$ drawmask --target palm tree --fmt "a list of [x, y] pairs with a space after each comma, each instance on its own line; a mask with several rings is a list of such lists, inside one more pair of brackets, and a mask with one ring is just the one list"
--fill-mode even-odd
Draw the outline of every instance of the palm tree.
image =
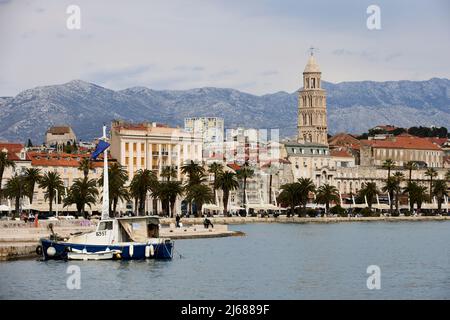
[[37, 182], [38, 184], [42, 177], [40, 173], [40, 169], [36, 168], [28, 168], [25, 170], [25, 174], [24, 178], [26, 186], [26, 192], [30, 202], [31, 205], [33, 201], [34, 189]]
[[53, 202], [58, 191], [59, 198], [64, 190], [64, 184], [59, 174], [54, 171], [50, 171], [42, 176], [41, 180], [39, 182], [39, 187], [45, 190], [44, 199], [49, 201], [49, 211], [50, 215], [52, 214]]
[[91, 169], [93, 169], [93, 163], [90, 159], [89, 157], [83, 157], [79, 162], [78, 170], [82, 171], [84, 175], [85, 178], [87, 178]]
[[12, 200], [15, 200], [15, 214], [17, 215], [19, 214], [20, 206], [20, 200], [23, 195], [24, 191], [24, 181], [23, 176], [20, 176], [16, 174], [14, 176], [7, 180], [4, 191], [4, 195], [8, 198]]
[[194, 186], [187, 192], [186, 199], [195, 203], [197, 208], [197, 216], [201, 215], [203, 205], [208, 203], [212, 203], [214, 199], [213, 194], [210, 187], [204, 184], [199, 184]]
[[418, 186], [416, 182], [411, 182], [408, 182], [406, 186], [403, 190], [403, 193], [408, 195], [409, 196], [409, 200], [410, 212], [413, 213], [414, 207], [414, 203], [415, 203], [412, 198], [412, 196]]
[[153, 171], [146, 169], [141, 169], [136, 172], [130, 184], [130, 191], [131, 195], [135, 198], [135, 207], [138, 207], [138, 215], [144, 215], [145, 207], [145, 202], [148, 191], [153, 191], [157, 183], [157, 178]]
[[398, 185], [397, 181], [395, 177], [389, 177], [386, 181], [384, 186], [382, 187], [382, 191], [385, 192], [387, 192], [389, 194], [390, 204], [390, 213], [391, 215], [393, 211], [394, 199], [394, 191], [395, 193], [398, 186]]
[[399, 194], [401, 191], [401, 184], [404, 178], [404, 174], [400, 172], [395, 172], [395, 175], [394, 173], [393, 177], [396, 183], [394, 191], [395, 195], [395, 198], [396, 212], [399, 213]]
[[445, 175], [445, 179], [448, 181], [450, 181], [450, 170], [449, 168]]
[[[206, 180], [205, 174], [205, 170], [200, 164], [193, 162], [195, 161], [190, 160], [189, 162], [182, 166], [181, 171], [183, 174], [187, 176], [187, 181], [184, 187], [186, 193], [189, 193], [189, 191], [191, 187], [202, 183]], [[188, 211], [190, 215], [192, 212], [192, 202], [187, 199], [188, 203]]]
[[438, 213], [441, 213], [442, 203], [444, 199], [444, 195], [445, 197], [447, 194], [447, 185], [446, 181], [442, 180], [436, 180], [433, 185], [433, 193], [436, 197], [438, 206]]
[[333, 186], [328, 184], [325, 184], [320, 187], [319, 188], [316, 195], [316, 199], [317, 203], [324, 204], [325, 204], [326, 208], [326, 213], [330, 212], [329, 211], [331, 201], [332, 202], [340, 203], [340, 200], [339, 193], [336, 187]]
[[161, 177], [166, 179], [166, 181], [170, 181], [171, 178], [176, 178], [177, 176], [177, 170], [172, 166], [165, 166], [161, 171], [160, 177], [161, 175]]
[[68, 196], [64, 200], [64, 207], [75, 204], [77, 209], [78, 215], [81, 215], [87, 218], [87, 212], [85, 212], [85, 205], [88, 205], [90, 207], [97, 202], [97, 198], [99, 193], [97, 187], [97, 182], [94, 178], [89, 180], [86, 176], [82, 178], [75, 179], [72, 185], [69, 189]]
[[433, 168], [428, 168], [425, 173], [425, 176], [428, 176], [430, 179], [430, 185], [429, 190], [430, 200], [428, 201], [432, 202], [433, 192], [433, 178], [437, 176], [437, 171]]
[[247, 163], [245, 163], [242, 167], [242, 168], [237, 171], [237, 177], [243, 181], [243, 207], [246, 207], [246, 195], [247, 179], [253, 177], [254, 173], [254, 170], [253, 170], [249, 167]]
[[369, 182], [367, 183], [363, 183], [362, 187], [359, 191], [359, 196], [362, 198], [366, 198], [367, 200], [367, 204], [370, 211], [371, 211], [373, 202], [375, 197], [379, 194], [379, 191], [377, 186], [375, 182]]
[[229, 195], [230, 191], [237, 189], [239, 186], [239, 184], [236, 178], [236, 174], [232, 172], [228, 171], [227, 172], [223, 172], [217, 175], [216, 187], [217, 189], [221, 189], [223, 192], [223, 196], [224, 216], [226, 216], [228, 211], [228, 203]]
[[[109, 212], [115, 214], [117, 209], [117, 205], [119, 200], [124, 201], [129, 201], [130, 195], [128, 190], [125, 185], [129, 178], [127, 170], [122, 166], [118, 163], [112, 163], [108, 169], [109, 195]], [[103, 172], [98, 182], [99, 187], [103, 186]]]
[[15, 168], [15, 162], [9, 159], [8, 160], [8, 156], [7, 152], [1, 151], [0, 152], [0, 198], [1, 200], [2, 192], [2, 182], [4, 171], [7, 168]]
[[409, 170], [409, 176], [408, 183], [411, 183], [412, 179], [412, 171], [417, 169], [417, 163], [414, 161], [408, 161], [404, 166], [405, 169]]
[[216, 182], [218, 174], [222, 173], [223, 171], [223, 166], [221, 163], [217, 162], [214, 162], [208, 166], [208, 171], [211, 175], [212, 173], [214, 178], [213, 183], [213, 195], [214, 199], [213, 202], [215, 202], [216, 196]]
[[155, 187], [153, 191], [153, 196], [157, 198], [161, 201], [164, 213], [168, 214], [172, 217], [174, 216], [176, 199], [183, 194], [184, 189], [180, 181], [164, 181], [162, 182], [157, 182]]
[[388, 179], [390, 178], [390, 174], [391, 170], [392, 169], [394, 168], [396, 163], [395, 162], [395, 161], [391, 159], [387, 159], [383, 162], [382, 166], [383, 168], [388, 170]]
[[205, 173], [205, 169], [200, 165], [192, 160], [189, 160], [191, 161], [182, 166], [181, 171], [183, 174], [187, 175], [188, 180], [188, 184], [192, 185], [200, 183], [203, 181]]
[[290, 212], [287, 213], [287, 217], [290, 217], [291, 214], [294, 215], [294, 211], [296, 206], [301, 203], [301, 195], [300, 184], [299, 182], [295, 182], [293, 183], [289, 183], [285, 184], [280, 187], [282, 191], [281, 192], [278, 197], [279, 202], [290, 206]]
[[305, 211], [306, 210], [306, 206], [309, 198], [309, 192], [313, 193], [317, 190], [312, 180], [308, 178], [299, 178], [298, 180], [299, 186], [300, 198], [300, 202], [303, 206], [303, 210]]
[[410, 207], [412, 213], [414, 204], [417, 204], [417, 211], [419, 214], [421, 207], [422, 203], [427, 200], [428, 196], [427, 195], [427, 187], [420, 185], [415, 182], [410, 182], [412, 183], [408, 183], [407, 187], [405, 188], [405, 192], [409, 192], [408, 193], [410, 197]]

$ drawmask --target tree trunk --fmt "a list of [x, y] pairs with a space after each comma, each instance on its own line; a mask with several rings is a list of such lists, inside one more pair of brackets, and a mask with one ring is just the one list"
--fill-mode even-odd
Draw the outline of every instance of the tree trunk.
[[271, 191], [272, 185], [272, 174], [270, 174], [269, 181], [269, 203], [272, 204], [272, 195]]
[[177, 201], [171, 201], [170, 204], [170, 217], [174, 218], [172, 217], [174, 217], [174, 213], [175, 203]]
[[412, 179], [412, 169], [409, 169], [409, 183], [411, 183]]
[[246, 205], [246, 179], [244, 176], [243, 192], [243, 206], [245, 209]]
[[53, 196], [50, 196], [49, 199], [49, 215], [52, 215], [53, 203]]
[[113, 216], [115, 216], [118, 202], [118, 198], [117, 197], [113, 199], [113, 208], [112, 213], [113, 211]]
[[15, 215], [20, 216], [19, 212], [20, 208], [20, 197], [15, 197], [15, 213], [14, 217], [15, 217], [17, 216]]
[[432, 194], [432, 182], [433, 180], [431, 176], [430, 178], [430, 197], [429, 202], [432, 203], [432, 197], [433, 199]]
[[224, 216], [227, 216], [228, 209], [228, 205], [229, 191], [227, 190], [223, 190], [223, 200], [224, 210], [223, 212]]

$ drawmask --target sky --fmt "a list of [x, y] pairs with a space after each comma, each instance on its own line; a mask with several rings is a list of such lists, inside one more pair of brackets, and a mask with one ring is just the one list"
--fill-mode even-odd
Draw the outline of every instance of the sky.
[[[303, 70], [309, 55], [308, 47], [316, 47], [315, 57], [321, 67], [323, 80], [333, 82], [371, 80], [376, 81], [401, 80], [426, 80], [433, 77], [450, 78], [450, 0], [415, 1], [387, 0], [298, 1], [290, 0], [167, 0], [161, 1], [67, 0], [0, 0], [0, 96], [13, 96], [24, 90], [38, 86], [60, 84], [79, 79], [117, 90], [137, 86], [143, 86], [154, 89], [182, 90], [201, 87], [225, 87], [259, 95], [281, 91], [293, 92], [301, 86]], [[366, 11], [369, 5], [378, 5], [380, 9], [381, 30], [368, 30], [366, 21], [370, 15]], [[71, 30], [66, 27], [70, 15], [66, 11], [69, 5], [78, 5], [81, 13], [80, 29]]]

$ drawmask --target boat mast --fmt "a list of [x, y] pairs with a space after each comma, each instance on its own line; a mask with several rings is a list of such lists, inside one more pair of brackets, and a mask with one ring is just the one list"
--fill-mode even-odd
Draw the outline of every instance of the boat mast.
[[[106, 148], [103, 153], [104, 160], [103, 177], [103, 195], [102, 210], [101, 219], [109, 219], [109, 188], [108, 167], [108, 148]], [[102, 139], [106, 142], [107, 138], [106, 133], [106, 125], [104, 125], [103, 128], [103, 135]]]

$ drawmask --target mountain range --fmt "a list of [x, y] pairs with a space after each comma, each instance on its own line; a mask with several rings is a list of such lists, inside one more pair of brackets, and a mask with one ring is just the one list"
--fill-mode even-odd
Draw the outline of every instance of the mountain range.
[[[143, 121], [160, 122], [175, 126], [184, 126], [184, 117], [201, 116], [215, 116], [224, 118], [226, 128], [241, 126], [255, 128], [279, 128], [281, 137], [295, 135], [297, 122], [297, 93], [280, 92], [258, 96], [233, 89], [208, 87], [186, 90], [154, 90], [144, 87], [135, 87], [116, 91], [80, 80], [74, 80], [64, 84], [38, 87], [26, 90], [13, 97], [0, 97], [0, 139], [25, 142], [30, 137], [35, 144], [43, 142], [45, 132], [50, 125], [70, 124], [80, 139], [88, 140], [101, 135], [101, 127], [103, 123], [109, 123], [114, 119], [122, 119], [137, 122]], [[420, 125], [425, 126], [450, 126], [450, 79], [433, 78], [425, 81], [389, 81], [385, 82], [363, 81], [332, 83], [323, 81], [323, 87], [327, 92], [328, 124], [330, 134], [340, 132], [361, 133], [376, 125], [385, 124], [407, 127]]]

